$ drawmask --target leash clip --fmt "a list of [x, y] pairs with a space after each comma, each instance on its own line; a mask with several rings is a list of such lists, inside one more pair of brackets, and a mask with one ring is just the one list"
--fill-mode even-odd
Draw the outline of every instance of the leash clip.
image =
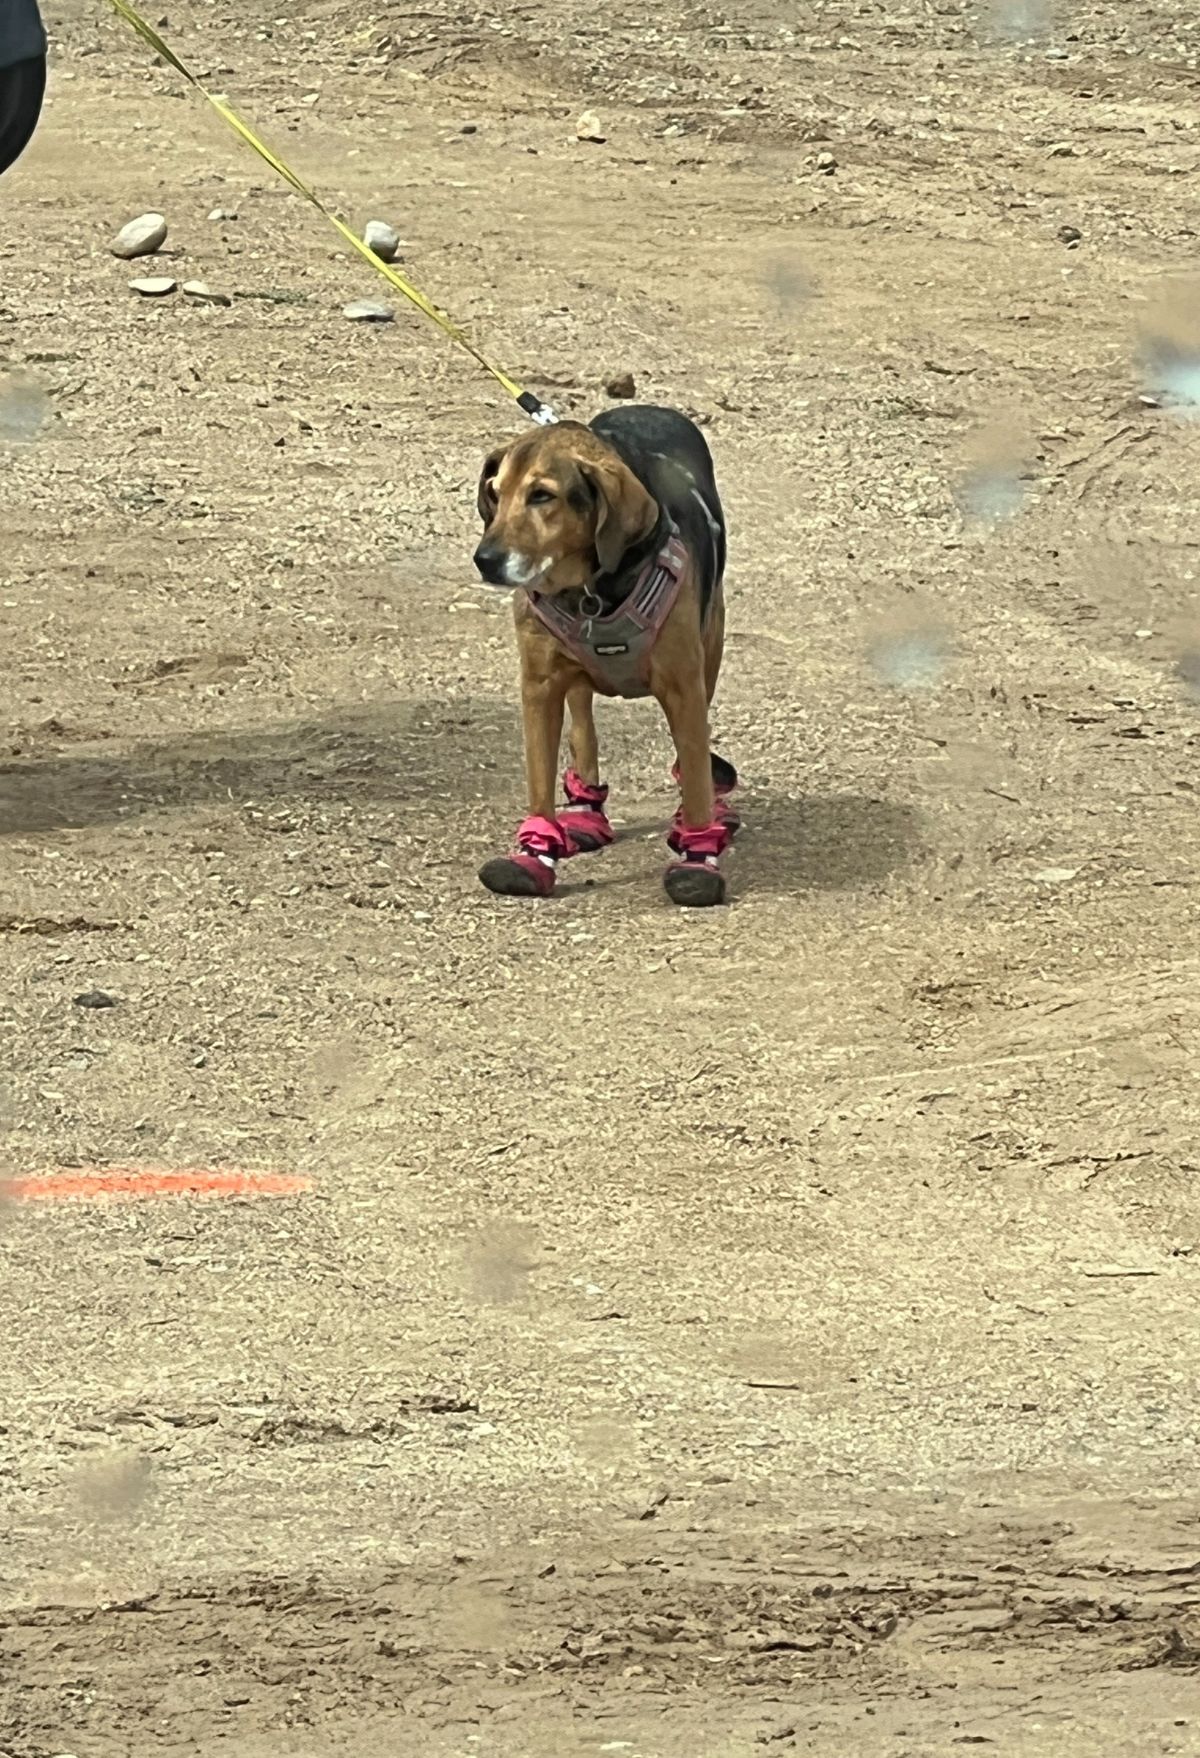
[[548, 405], [544, 403], [532, 392], [522, 392], [516, 399], [523, 411], [538, 425], [545, 426], [557, 424], [559, 419], [554, 410]]

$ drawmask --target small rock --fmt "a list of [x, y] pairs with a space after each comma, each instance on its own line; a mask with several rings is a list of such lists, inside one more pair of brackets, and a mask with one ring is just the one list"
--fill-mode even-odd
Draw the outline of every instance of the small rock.
[[816, 161], [816, 170], [822, 174], [831, 175], [838, 169], [838, 161], [833, 153], [827, 150], [818, 154]]
[[647, 1521], [655, 1518], [658, 1512], [670, 1499], [670, 1491], [664, 1487], [658, 1487], [651, 1491], [645, 1501], [637, 1505], [633, 1517], [640, 1521]]
[[364, 230], [363, 238], [369, 249], [382, 261], [390, 263], [396, 259], [400, 246], [400, 238], [398, 232], [386, 222], [379, 220], [371, 220]]
[[1051, 144], [1047, 149], [1047, 156], [1054, 158], [1067, 158], [1077, 156], [1075, 147], [1071, 143], [1061, 142]]
[[1054, 867], [1047, 867], [1033, 874], [1035, 881], [1047, 884], [1053, 884], [1062, 883], [1074, 878], [1078, 873], [1078, 868]]
[[625, 399], [633, 398], [636, 394], [636, 385], [633, 373], [626, 371], [615, 375], [607, 381], [605, 386], [606, 394], [614, 398]]
[[607, 138], [601, 127], [599, 120], [595, 113], [588, 111], [581, 115], [576, 125], [576, 138], [582, 142], [588, 142], [598, 144], [604, 144]]
[[235, 221], [239, 218], [236, 210], [217, 207], [209, 213], [208, 218], [211, 222]]
[[381, 303], [365, 299], [349, 302], [343, 309], [343, 315], [349, 320], [359, 322], [389, 323], [394, 321], [395, 314], [393, 309]]
[[159, 297], [170, 294], [176, 290], [177, 282], [173, 277], [159, 276], [132, 279], [129, 283], [129, 289], [140, 295], [150, 297]]
[[466, 122], [461, 125], [460, 129], [460, 133], [464, 135], [473, 135], [478, 133], [478, 124], [474, 122]]
[[1058, 229], [1057, 236], [1060, 242], [1069, 245], [1078, 244], [1081, 240], [1083, 235], [1079, 228], [1070, 224], [1064, 224]]
[[206, 303], [228, 307], [233, 303], [229, 295], [211, 290], [205, 282], [196, 280], [182, 282], [182, 293], [198, 303]]
[[118, 233], [109, 246], [111, 253], [121, 259], [128, 260], [155, 253], [161, 249], [167, 238], [168, 226], [165, 217], [158, 213], [146, 213], [128, 222]]
[[102, 990], [95, 989], [77, 995], [73, 998], [75, 1006], [90, 1010], [98, 1010], [114, 1008], [120, 1004], [117, 998]]

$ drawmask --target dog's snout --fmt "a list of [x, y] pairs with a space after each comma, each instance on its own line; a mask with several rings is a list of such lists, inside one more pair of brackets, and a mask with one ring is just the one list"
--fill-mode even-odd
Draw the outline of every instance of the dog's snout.
[[502, 585], [507, 583], [507, 553], [503, 547], [493, 541], [485, 539], [478, 546], [474, 554], [474, 562], [483, 580], [491, 585]]

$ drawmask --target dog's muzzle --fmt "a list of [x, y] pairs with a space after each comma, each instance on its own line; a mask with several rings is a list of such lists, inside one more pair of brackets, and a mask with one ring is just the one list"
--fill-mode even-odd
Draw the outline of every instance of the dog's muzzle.
[[473, 559], [481, 578], [488, 584], [499, 587], [504, 587], [512, 584], [508, 574], [509, 560], [509, 553], [503, 546], [490, 542], [486, 538], [476, 549]]
[[536, 564], [528, 557], [485, 538], [475, 552], [474, 561], [484, 581], [499, 588], [525, 588], [530, 590], [544, 578], [548, 564]]

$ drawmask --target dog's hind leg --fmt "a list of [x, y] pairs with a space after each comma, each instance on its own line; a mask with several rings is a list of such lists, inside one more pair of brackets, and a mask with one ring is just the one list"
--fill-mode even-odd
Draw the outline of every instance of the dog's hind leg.
[[705, 682], [707, 699], [710, 705], [714, 697], [723, 657], [725, 625], [725, 612], [722, 588], [718, 582], [710, 608], [706, 625], [703, 633]]
[[[710, 707], [714, 696], [722, 661], [725, 623], [723, 598], [719, 585], [704, 633], [704, 663], [706, 696]], [[738, 786], [738, 774], [734, 765], [714, 751], [710, 751], [710, 758], [716, 817], [726, 824], [731, 836], [740, 828], [740, 815], [729, 798]], [[680, 779], [678, 763], [673, 770], [673, 777], [678, 785]], [[682, 811], [677, 816], [677, 823], [682, 822]]]

